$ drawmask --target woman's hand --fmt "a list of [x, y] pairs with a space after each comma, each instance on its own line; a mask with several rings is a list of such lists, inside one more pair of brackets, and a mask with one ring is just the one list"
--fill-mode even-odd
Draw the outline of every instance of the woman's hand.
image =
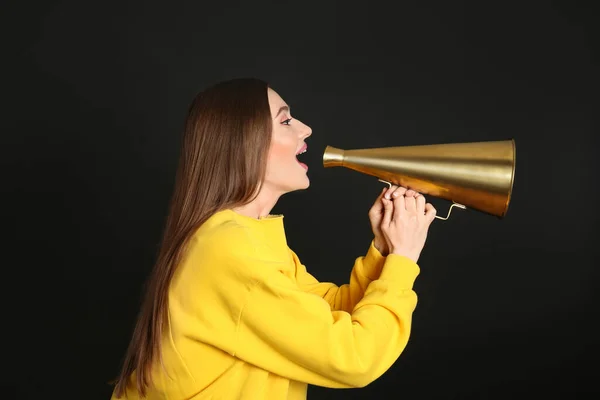
[[384, 204], [382, 200], [385, 197], [391, 200], [394, 192], [398, 191], [399, 194], [405, 194], [406, 188], [393, 185], [389, 188], [384, 188], [369, 211], [369, 217], [374, 237], [374, 245], [376, 248], [382, 255], [387, 256], [389, 253], [387, 242], [382, 233], [381, 228], [381, 224], [384, 214]]
[[369, 216], [374, 236], [374, 245], [382, 255], [397, 254], [405, 256], [417, 262], [426, 240], [429, 227], [436, 215], [436, 210], [430, 203], [426, 203], [424, 196], [415, 191], [393, 185], [389, 188], [384, 188], [369, 212]]

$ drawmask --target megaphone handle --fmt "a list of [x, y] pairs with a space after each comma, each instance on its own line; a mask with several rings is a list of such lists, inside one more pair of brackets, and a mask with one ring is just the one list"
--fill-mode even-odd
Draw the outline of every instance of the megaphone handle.
[[462, 209], [466, 209], [467, 208], [463, 205], [458, 203], [453, 203], [450, 207], [448, 211], [448, 213], [446, 217], [441, 217], [436, 215], [435, 218], [443, 220], [447, 220], [449, 217], [451, 213], [453, 207], [458, 207]]
[[[449, 217], [454, 206], [462, 209], [466, 209], [466, 206], [462, 205], [463, 204], [455, 203], [453, 202], [449, 209], [446, 217], [441, 217], [436, 215], [435, 218], [442, 220], [448, 220]], [[392, 184], [390, 182], [380, 179], [378, 179], [379, 181], [384, 183], [388, 185], [391, 189]]]

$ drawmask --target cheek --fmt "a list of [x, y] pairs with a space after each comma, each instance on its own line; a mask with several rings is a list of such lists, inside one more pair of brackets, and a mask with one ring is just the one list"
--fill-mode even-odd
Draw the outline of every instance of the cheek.
[[278, 142], [274, 142], [270, 149], [270, 153], [269, 157], [271, 161], [276, 162], [289, 162], [293, 158], [295, 158], [295, 153], [296, 147], [295, 143], [289, 142], [284, 142], [280, 141]]

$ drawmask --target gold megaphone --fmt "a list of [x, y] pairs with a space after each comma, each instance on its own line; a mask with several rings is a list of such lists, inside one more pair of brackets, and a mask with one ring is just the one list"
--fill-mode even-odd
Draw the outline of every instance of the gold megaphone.
[[368, 149], [342, 150], [327, 145], [323, 157], [323, 167], [345, 167], [366, 174], [378, 177], [380, 181], [413, 189], [421, 193], [445, 199], [453, 202], [446, 217], [435, 216], [443, 220], [447, 220], [454, 206], [464, 209], [469, 207], [501, 218], [505, 216], [510, 202], [515, 173], [516, 151], [515, 140], [480, 142], [378, 148]]

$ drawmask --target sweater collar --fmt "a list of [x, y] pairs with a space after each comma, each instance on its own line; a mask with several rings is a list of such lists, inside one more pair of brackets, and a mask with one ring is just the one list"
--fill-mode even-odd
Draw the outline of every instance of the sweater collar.
[[284, 224], [284, 215], [270, 215], [259, 218], [254, 218], [240, 214], [231, 209], [226, 209], [218, 212], [213, 216], [217, 221], [222, 221], [231, 220], [242, 226], [249, 228], [260, 238], [260, 245], [268, 247], [270, 252], [274, 254], [278, 254], [281, 259], [289, 255], [287, 241]]
[[240, 214], [231, 209], [226, 209], [218, 212], [215, 214], [228, 218], [232, 219], [236, 221], [242, 225], [261, 229], [283, 229], [283, 223], [284, 215], [279, 214], [273, 215], [269, 214], [269, 215], [263, 217], [255, 218]]

